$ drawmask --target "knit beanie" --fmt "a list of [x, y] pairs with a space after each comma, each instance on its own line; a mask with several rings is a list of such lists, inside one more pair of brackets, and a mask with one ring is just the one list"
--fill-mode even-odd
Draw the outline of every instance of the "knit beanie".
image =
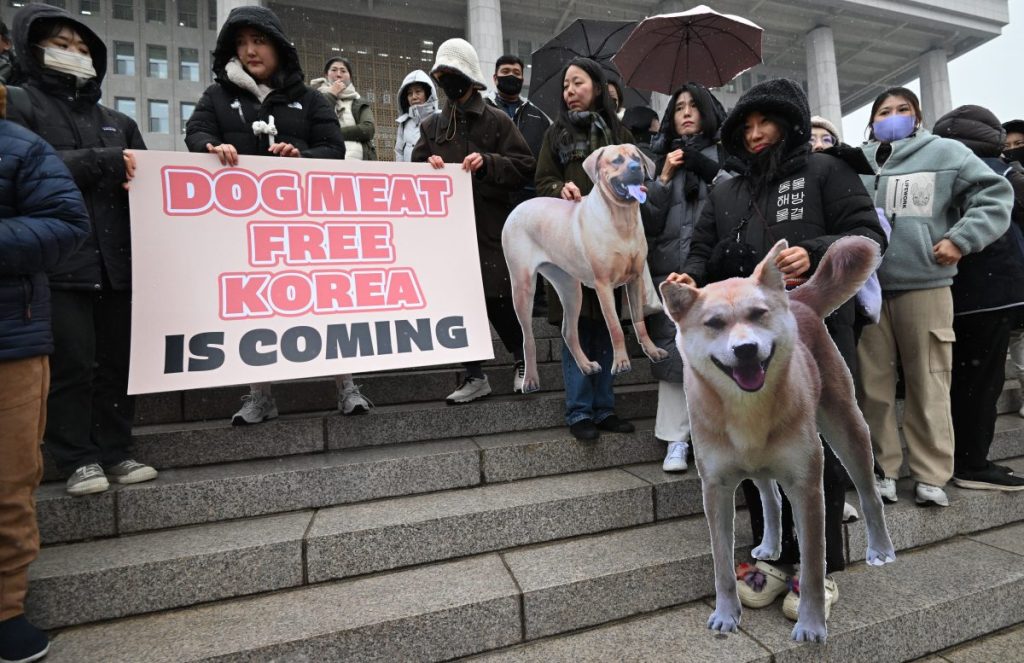
[[811, 128], [819, 128], [823, 129], [832, 135], [833, 139], [838, 141], [839, 137], [839, 133], [834, 124], [827, 119], [821, 116], [816, 115], [811, 117]]
[[770, 79], [754, 86], [742, 95], [723, 123], [721, 133], [722, 142], [728, 152], [733, 155], [740, 155], [745, 153], [743, 134], [744, 121], [751, 112], [758, 111], [766, 115], [779, 115], [790, 124], [789, 144], [794, 145], [810, 141], [810, 114], [806, 95], [799, 84], [789, 79]]
[[436, 51], [435, 62], [430, 72], [431, 75], [440, 70], [456, 71], [469, 78], [475, 87], [480, 90], [487, 89], [487, 84], [481, 70], [477, 53], [474, 47], [464, 39], [458, 38], [452, 38], [442, 43]]

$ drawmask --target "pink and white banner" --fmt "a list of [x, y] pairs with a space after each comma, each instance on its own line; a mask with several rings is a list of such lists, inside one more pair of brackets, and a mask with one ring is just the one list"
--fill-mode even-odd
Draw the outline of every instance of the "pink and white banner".
[[241, 157], [238, 167], [222, 167], [213, 155], [139, 150], [137, 173], [130, 190], [133, 262], [133, 300], [130, 393], [144, 393], [483, 360], [493, 357], [478, 260], [470, 176], [453, 163], [438, 171], [423, 164]]

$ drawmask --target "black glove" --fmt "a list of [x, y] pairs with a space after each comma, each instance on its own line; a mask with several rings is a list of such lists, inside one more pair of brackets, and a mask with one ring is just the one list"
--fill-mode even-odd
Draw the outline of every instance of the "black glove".
[[682, 167], [686, 170], [694, 173], [706, 183], [710, 184], [714, 179], [720, 169], [719, 164], [699, 151], [684, 152], [683, 162]]

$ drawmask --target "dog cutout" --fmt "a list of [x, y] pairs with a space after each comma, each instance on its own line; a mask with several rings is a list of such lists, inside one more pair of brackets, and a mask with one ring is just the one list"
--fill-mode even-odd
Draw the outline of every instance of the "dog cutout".
[[583, 353], [578, 336], [578, 323], [582, 302], [582, 284], [596, 291], [613, 346], [612, 374], [627, 372], [631, 367], [614, 301], [614, 289], [624, 284], [634, 329], [645, 354], [654, 362], [666, 359], [668, 354], [653, 343], [648, 334], [643, 315], [647, 245], [640, 217], [639, 204], [645, 197], [641, 186], [653, 174], [654, 164], [633, 145], [614, 145], [597, 149], [586, 158], [582, 166], [595, 184], [594, 189], [579, 202], [553, 198], [535, 198], [518, 205], [509, 216], [502, 233], [502, 245], [510, 273], [514, 308], [523, 332], [525, 369], [523, 393], [536, 391], [540, 388], [532, 323], [532, 312], [537, 272], [541, 274], [554, 286], [563, 307], [562, 336], [579, 369], [587, 376], [599, 372], [602, 367]]
[[765, 522], [763, 539], [751, 552], [756, 559], [777, 560], [781, 550], [781, 500], [776, 482], [784, 489], [791, 503], [801, 559], [800, 604], [792, 638], [798, 641], [825, 641], [823, 449], [818, 437], [819, 430], [847, 470], [859, 494], [868, 537], [866, 560], [869, 565], [882, 565], [895, 559], [874, 477], [869, 430], [855, 400], [852, 377], [822, 319], [853, 296], [881, 260], [877, 243], [862, 237], [841, 238], [829, 248], [810, 281], [789, 293], [775, 259], [788, 245], [784, 239], [775, 245], [749, 278], [732, 278], [700, 289], [668, 281], [660, 286], [666, 310], [677, 326], [676, 341], [683, 358], [695, 461], [702, 484], [704, 508], [709, 527], [715, 573], [716, 606], [707, 624], [712, 631], [737, 632], [741, 611], [734, 569], [734, 489], [745, 477], [753, 480], [761, 495]]

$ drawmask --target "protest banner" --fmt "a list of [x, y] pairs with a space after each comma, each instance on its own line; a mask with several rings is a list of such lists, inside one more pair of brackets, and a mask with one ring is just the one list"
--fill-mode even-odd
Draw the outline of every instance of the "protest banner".
[[145, 393], [484, 360], [494, 357], [479, 268], [470, 176], [453, 163], [438, 171], [424, 164], [294, 159], [242, 156], [237, 167], [222, 167], [213, 155], [138, 150], [136, 176], [130, 187], [133, 263], [132, 343], [129, 394]]

